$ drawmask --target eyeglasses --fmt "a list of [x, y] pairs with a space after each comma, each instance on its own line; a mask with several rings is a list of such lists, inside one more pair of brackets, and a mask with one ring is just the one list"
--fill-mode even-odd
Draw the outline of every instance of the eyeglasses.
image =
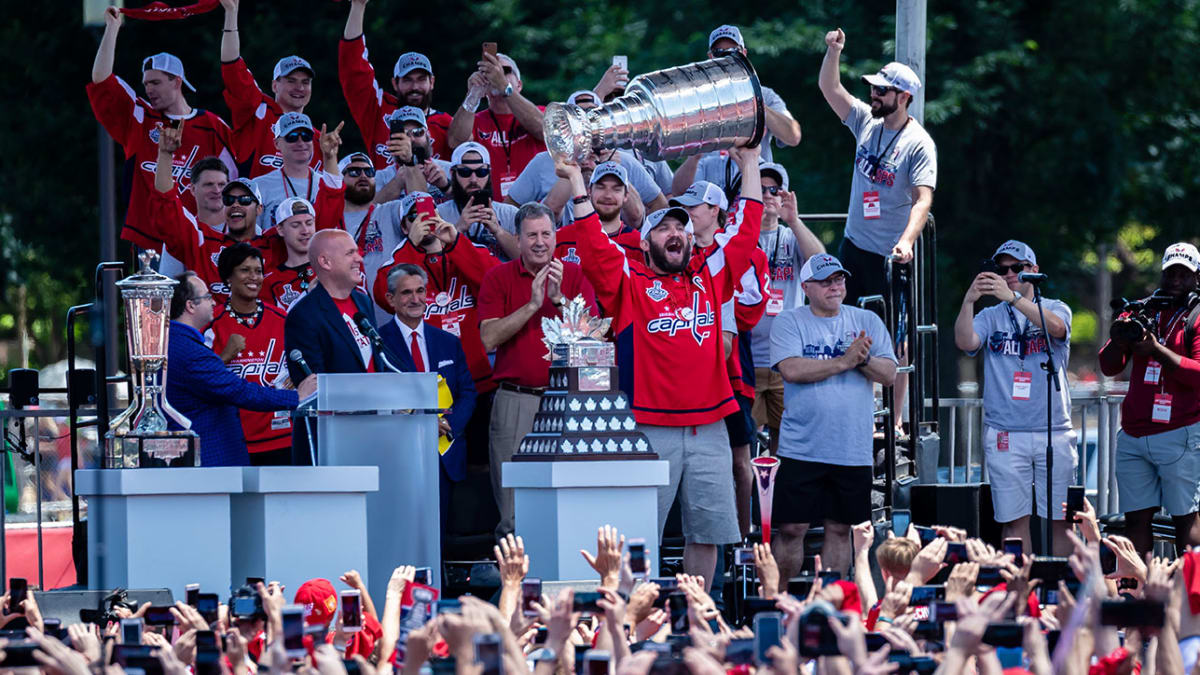
[[876, 85], [872, 85], [871, 88], [872, 92], [877, 96], [882, 97], [887, 95], [887, 93], [898, 90], [892, 87], [885, 87]]
[[997, 264], [995, 267], [996, 275], [1005, 276], [1010, 271], [1018, 274], [1031, 266], [1027, 263], [1020, 262], [1009, 265], [1001, 265]]
[[190, 302], [194, 302], [198, 303], [205, 300], [211, 300], [213, 297], [211, 293], [206, 293], [206, 294], [194, 297], [189, 299]]
[[235, 202], [243, 206], [249, 206], [253, 204], [257, 201], [253, 195], [231, 195], [227, 194], [222, 196], [222, 201], [225, 206], [232, 206]]
[[784, 191], [781, 186], [769, 186], [764, 188], [763, 188], [766, 192], [772, 195], [777, 195]]
[[490, 168], [487, 166], [481, 166], [473, 169], [465, 166], [460, 166], [454, 170], [458, 177], [465, 179], [469, 178], [473, 175], [483, 179], [490, 175]]
[[346, 169], [345, 175], [349, 177], [358, 177], [364, 175], [367, 177], [374, 177], [376, 174], [376, 170], [372, 167], [354, 167]]
[[821, 280], [814, 280], [813, 282], [824, 288], [840, 285], [844, 285], [846, 281], [846, 276], [842, 273], [834, 273], [831, 277]]
[[283, 140], [288, 143], [293, 143], [298, 141], [311, 142], [313, 138], [313, 132], [308, 129], [302, 129], [289, 132], [283, 137]]

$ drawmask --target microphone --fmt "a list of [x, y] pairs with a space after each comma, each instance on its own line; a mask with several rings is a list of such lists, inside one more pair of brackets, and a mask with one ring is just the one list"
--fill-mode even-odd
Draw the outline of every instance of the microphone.
[[299, 349], [292, 349], [288, 354], [289, 359], [300, 368], [305, 377], [313, 375], [313, 372], [305, 360], [302, 353]]
[[1047, 280], [1048, 276], [1043, 273], [1022, 272], [1018, 274], [1018, 279], [1022, 282], [1027, 283], [1038, 284]]
[[360, 311], [355, 314], [353, 319], [360, 332], [368, 338], [374, 346], [382, 350], [383, 345], [382, 340], [375, 328], [365, 314]]

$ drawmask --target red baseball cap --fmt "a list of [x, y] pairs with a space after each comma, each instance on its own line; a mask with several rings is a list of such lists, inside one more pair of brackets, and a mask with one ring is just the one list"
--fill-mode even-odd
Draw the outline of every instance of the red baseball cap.
[[294, 603], [305, 606], [305, 621], [307, 625], [328, 625], [337, 610], [337, 594], [330, 581], [322, 578], [318, 578], [305, 581], [295, 593]]

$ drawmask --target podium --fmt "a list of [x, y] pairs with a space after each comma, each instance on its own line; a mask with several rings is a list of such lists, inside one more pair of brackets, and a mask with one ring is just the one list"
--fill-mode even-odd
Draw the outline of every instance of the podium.
[[626, 539], [645, 538], [647, 561], [657, 561], [659, 544], [657, 487], [669, 483], [669, 462], [665, 460], [573, 460], [569, 461], [528, 461], [503, 463], [502, 487], [514, 488], [516, 534], [522, 536], [531, 565], [529, 575], [548, 580], [592, 579], [596, 574], [578, 551], [595, 551], [597, 528], [607, 524], [615, 526]]
[[378, 466], [378, 491], [366, 494], [366, 529], [369, 576], [364, 579], [373, 598], [384, 599], [392, 570], [402, 564], [431, 568], [434, 587], [441, 584], [439, 491], [438, 414], [437, 373], [374, 373], [370, 374], [318, 374], [316, 413], [317, 462], [319, 466]]

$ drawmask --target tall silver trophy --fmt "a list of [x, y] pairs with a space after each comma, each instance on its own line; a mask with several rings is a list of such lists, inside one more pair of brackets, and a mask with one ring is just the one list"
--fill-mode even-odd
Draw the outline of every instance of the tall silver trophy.
[[739, 52], [731, 52], [718, 58], [641, 75], [629, 82], [624, 95], [599, 107], [586, 111], [572, 104], [553, 103], [547, 106], [544, 117], [545, 140], [552, 155], [571, 157], [580, 162], [594, 151], [618, 148], [639, 150], [650, 160], [671, 160], [739, 145], [754, 146], [762, 140], [765, 127], [764, 109], [760, 82], [750, 61]]
[[[141, 268], [139, 272], [116, 283], [120, 290], [126, 325], [126, 334], [133, 390], [129, 408], [113, 419], [105, 441], [104, 468], [173, 467], [198, 466], [199, 436], [190, 430], [191, 422], [170, 406], [165, 397], [170, 306], [176, 281], [153, 270], [151, 266], [157, 255], [153, 250], [141, 253]], [[184, 430], [168, 430], [168, 415], [181, 426]]]

